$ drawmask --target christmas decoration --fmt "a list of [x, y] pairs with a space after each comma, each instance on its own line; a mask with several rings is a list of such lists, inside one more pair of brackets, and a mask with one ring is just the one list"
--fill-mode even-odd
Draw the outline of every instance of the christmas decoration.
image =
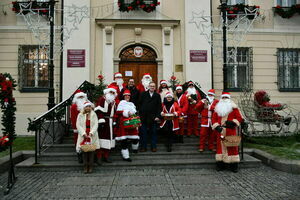
[[170, 84], [170, 86], [174, 92], [176, 90], [176, 86], [180, 84], [180, 82], [177, 78], [177, 76], [176, 78], [173, 74], [170, 78], [169, 82]]
[[290, 7], [282, 7], [279, 5], [278, 5], [274, 8], [274, 12], [283, 18], [290, 18], [296, 14], [296, 13], [300, 14], [300, 4], [295, 4], [297, 5], [293, 5]]
[[29, 1], [25, 1], [20, 2], [14, 1], [12, 3], [12, 11], [16, 12], [14, 13], [18, 13], [22, 12], [25, 15], [29, 13], [30, 13], [30, 11], [22, 9], [22, 5], [27, 4], [34, 13], [38, 13], [40, 15], [45, 16], [49, 16], [49, 10], [50, 4], [49, 2], [45, 2]]
[[13, 141], [16, 137], [15, 130], [15, 122], [16, 102], [14, 98], [13, 97], [13, 90], [15, 89], [16, 85], [16, 81], [12, 78], [10, 74], [6, 73], [2, 74], [1, 72], [0, 74], [0, 101], [2, 113], [2, 116], [1, 123], [3, 127], [2, 130], [3, 136], [0, 140], [0, 152], [5, 150], [11, 145]]
[[92, 83], [84, 84], [83, 87], [79, 89], [81, 90], [87, 94], [89, 99], [93, 102], [94, 102], [100, 98], [103, 94], [103, 90], [108, 86], [104, 83], [104, 76], [100, 74], [98, 77], [97, 76], [99, 82], [98, 85], [90, 84]]
[[144, 11], [149, 13], [154, 11], [159, 4], [160, 6], [160, 2], [157, 1], [159, 0], [133, 0], [129, 3], [127, 0], [125, 3], [125, 0], [120, 0], [118, 1], [119, 11], [124, 12], [128, 12], [134, 10], [138, 10], [139, 8], [143, 10]]
[[237, 5], [227, 6], [226, 11], [227, 9], [227, 17], [229, 20], [233, 20], [237, 18], [239, 14], [240, 15], [247, 14], [247, 18], [250, 20], [254, 20], [253, 19], [260, 14], [259, 11], [260, 6], [255, 6], [257, 5], [252, 6], [241, 4], [235, 4]]

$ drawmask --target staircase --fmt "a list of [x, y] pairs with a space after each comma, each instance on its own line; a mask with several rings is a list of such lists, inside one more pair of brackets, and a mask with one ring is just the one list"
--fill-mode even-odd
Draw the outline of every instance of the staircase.
[[[97, 169], [127, 169], [156, 168], [160, 169], [179, 168], [215, 168], [215, 161], [214, 152], [206, 151], [202, 153], [198, 152], [198, 138], [192, 136], [191, 138], [185, 137], [184, 139], [184, 143], [174, 143], [172, 152], [167, 152], [164, 144], [159, 143], [157, 147], [158, 151], [154, 153], [148, 150], [147, 152], [140, 152], [136, 154], [132, 153], [130, 155], [132, 162], [123, 161], [118, 146], [112, 151], [111, 155], [112, 163], [103, 163], [102, 166], [97, 167]], [[34, 170], [34, 169], [50, 171], [61, 171], [78, 169], [82, 169], [82, 164], [77, 163], [77, 156], [75, 152], [75, 148], [72, 142], [72, 136], [64, 137], [64, 138], [62, 143], [53, 145], [40, 156], [38, 160], [39, 164], [34, 164], [34, 157], [30, 158], [16, 165], [17, 170]], [[240, 165], [241, 168], [258, 167], [261, 165], [261, 161], [245, 153]]]

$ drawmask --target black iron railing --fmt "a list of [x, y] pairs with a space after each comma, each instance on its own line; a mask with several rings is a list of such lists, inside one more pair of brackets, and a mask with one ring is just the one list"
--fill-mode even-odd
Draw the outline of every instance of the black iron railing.
[[[70, 126], [70, 107], [74, 94], [67, 99], [58, 104], [43, 114], [33, 120], [29, 119], [28, 131], [35, 131], [35, 163], [38, 164], [38, 157], [49, 148], [55, 144], [61, 143], [64, 136], [69, 132]], [[83, 90], [89, 96], [92, 91], [91, 91], [94, 87], [94, 85], [87, 81], [85, 81], [77, 88]]]

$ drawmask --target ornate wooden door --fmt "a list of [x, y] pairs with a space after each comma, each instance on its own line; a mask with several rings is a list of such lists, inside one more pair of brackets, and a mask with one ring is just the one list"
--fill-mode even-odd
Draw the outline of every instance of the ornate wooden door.
[[[127, 81], [132, 77], [135, 81], [136, 86], [140, 82], [142, 78], [144, 73], [150, 73], [151, 77], [152, 77], [154, 82], [157, 83], [157, 67], [156, 56], [157, 58], [155, 51], [150, 48], [146, 46], [140, 45], [133, 45], [128, 47], [121, 52], [120, 57], [121, 60], [119, 66], [119, 72], [121, 72], [124, 78], [124, 82], [127, 83]], [[138, 47], [138, 55], [135, 54], [135, 48]], [[142, 54], [141, 51], [141, 47], [142, 49]]]

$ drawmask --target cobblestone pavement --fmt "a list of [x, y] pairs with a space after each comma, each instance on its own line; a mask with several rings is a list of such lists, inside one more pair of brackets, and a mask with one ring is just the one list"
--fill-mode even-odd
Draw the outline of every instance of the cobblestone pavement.
[[203, 199], [258, 200], [263, 199], [272, 200], [283, 199], [300, 200], [300, 176], [274, 170], [265, 166], [258, 168], [242, 169], [235, 174], [228, 171], [218, 172], [212, 169], [174, 169], [166, 170], [162, 169], [118, 170], [102, 170], [99, 167], [94, 173], [86, 175], [79, 171], [53, 172], [21, 172], [17, 173], [18, 179], [13, 189], [9, 195], [3, 196], [4, 187], [6, 186], [7, 174], [1, 174], [0, 184], [2, 187], [0, 190], [0, 199], [14, 199], [18, 200], [27, 199], [132, 199], [136, 200], [141, 199], [161, 199], [165, 200], [174, 199]]

